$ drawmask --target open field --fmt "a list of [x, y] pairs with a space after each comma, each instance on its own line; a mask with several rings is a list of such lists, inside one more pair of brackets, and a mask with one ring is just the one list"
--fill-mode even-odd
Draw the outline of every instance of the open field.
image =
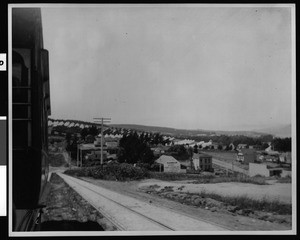
[[212, 183], [208, 183], [202, 184], [196, 183], [196, 184], [189, 180], [179, 181], [170, 182], [157, 180], [149, 181], [140, 184], [140, 187], [144, 187], [152, 185], [158, 185], [158, 190], [167, 187], [182, 188], [181, 192], [184, 192], [200, 194], [202, 193], [200, 192], [213, 193], [224, 196], [232, 196], [230, 197], [239, 196], [246, 196], [257, 200], [261, 200], [263, 199], [272, 201], [276, 199], [280, 202], [284, 203], [291, 204], [292, 195], [291, 192], [291, 183], [276, 183], [271, 180], [269, 185], [260, 185], [247, 183], [233, 182]]

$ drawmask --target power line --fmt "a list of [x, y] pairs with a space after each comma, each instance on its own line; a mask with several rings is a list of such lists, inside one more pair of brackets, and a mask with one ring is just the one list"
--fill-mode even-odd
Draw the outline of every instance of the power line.
[[[101, 158], [100, 163], [102, 167], [103, 163], [103, 140], [104, 142], [103, 133], [103, 123], [106, 122], [104, 123], [109, 123], [111, 119], [112, 118], [105, 118], [101, 117], [103, 118], [93, 118], [94, 120], [94, 122], [101, 122]], [[102, 121], [99, 121], [100, 120]]]

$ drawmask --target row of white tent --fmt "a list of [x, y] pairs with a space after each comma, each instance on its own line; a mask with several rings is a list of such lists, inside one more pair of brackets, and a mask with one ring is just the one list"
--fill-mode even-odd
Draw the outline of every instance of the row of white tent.
[[211, 142], [213, 141], [211, 140], [207, 142], [202, 141], [198, 142], [197, 142], [193, 140], [188, 139], [184, 139], [184, 140], [175, 141], [174, 144], [175, 145], [184, 145], [188, 144], [190, 147], [194, 147], [195, 145], [204, 147], [210, 146], [214, 143]]
[[[173, 137], [169, 136], [163, 136], [163, 140], [169, 140], [170, 142], [174, 142], [175, 145], [184, 145], [188, 144], [189, 146], [193, 147], [196, 145], [204, 147], [213, 145], [211, 140], [208, 142], [200, 141], [202, 142], [196, 142], [193, 140], [187, 139], [181, 140], [177, 140]], [[80, 127], [81, 129], [86, 128], [93, 126], [94, 125], [76, 123], [68, 121], [66, 121], [48, 120], [48, 126], [53, 127], [59, 126], [72, 127]], [[111, 134], [105, 134], [104, 137], [107, 138], [122, 138], [124, 134], [123, 134], [126, 130], [122, 128], [121, 130], [121, 134], [116, 134], [117, 131], [119, 132], [118, 130], [114, 130], [113, 129]], [[127, 130], [126, 131], [128, 135], [131, 131], [130, 129], [129, 129]], [[101, 135], [102, 134], [97, 135], [100, 137]]]
[[54, 121], [48, 120], [48, 126], [56, 127], [57, 126], [75, 127], [79, 127], [83, 129], [83, 128], [87, 128], [91, 126], [91, 125], [77, 123], [66, 121], [67, 122], [61, 121]]

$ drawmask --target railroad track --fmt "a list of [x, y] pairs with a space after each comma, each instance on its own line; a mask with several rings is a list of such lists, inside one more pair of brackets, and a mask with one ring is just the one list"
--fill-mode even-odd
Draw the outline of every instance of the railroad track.
[[[72, 178], [68, 176], [66, 177], [70, 180], [83, 187], [94, 193], [97, 196], [103, 198], [107, 200], [111, 203], [113, 203], [123, 208], [127, 213], [127, 211], [131, 213], [131, 217], [132, 215], [133, 214], [139, 218], [146, 219], [146, 220], [147, 221], [143, 220], [146, 225], [148, 220], [151, 224], [157, 225], [159, 229], [155, 229], [157, 230], [166, 231], [176, 231], [172, 227], [168, 226], [167, 225], [149, 217], [119, 202], [96, 191], [90, 187], [87, 187], [87, 185], [80, 182], [85, 180], [81, 180], [74, 178], [72, 180]], [[99, 209], [99, 205], [91, 203], [96, 209], [100, 210], [102, 214], [116, 226], [119, 231], [127, 231], [128, 229], [125, 225], [119, 222], [116, 218], [108, 213], [103, 209]], [[65, 179], [66, 174], [64, 177], [60, 174], [58, 174]]]
[[65, 175], [65, 174], [58, 173], [70, 186], [81, 195], [92, 205], [98, 210], [109, 220], [114, 224], [119, 231], [184, 231], [182, 230], [190, 231], [205, 230], [209, 231], [216, 230], [226, 231], [226, 228], [205, 221], [201, 221], [198, 219], [177, 213], [177, 212], [158, 207], [147, 203], [103, 188], [92, 184], [86, 181]]
[[[176, 230], [168, 226], [167, 225], [153, 219], [141, 213], [134, 210], [119, 202], [105, 196], [104, 195], [97, 192], [90, 188], [88, 188], [89, 190], [102, 197], [118, 205], [135, 214], [138, 216], [140, 216], [160, 226], [164, 229], [172, 231], [174, 231]], [[119, 227], [116, 227], [120, 230], [127, 230], [124, 227], [115, 221], [115, 224]], [[106, 217], [110, 218], [110, 216], [108, 216]], [[84, 181], [83, 179], [82, 181]]]

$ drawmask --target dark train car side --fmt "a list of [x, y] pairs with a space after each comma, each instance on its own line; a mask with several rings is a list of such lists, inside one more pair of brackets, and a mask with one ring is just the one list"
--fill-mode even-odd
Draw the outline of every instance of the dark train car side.
[[48, 51], [43, 48], [43, 40], [41, 10], [38, 8], [12, 8], [12, 115], [12, 133], [13, 150], [12, 159], [12, 173], [13, 227], [13, 231], [28, 231], [36, 229], [36, 221], [41, 207], [41, 199], [47, 182], [48, 172], [48, 117], [51, 113], [50, 104], [49, 76], [48, 59]]

